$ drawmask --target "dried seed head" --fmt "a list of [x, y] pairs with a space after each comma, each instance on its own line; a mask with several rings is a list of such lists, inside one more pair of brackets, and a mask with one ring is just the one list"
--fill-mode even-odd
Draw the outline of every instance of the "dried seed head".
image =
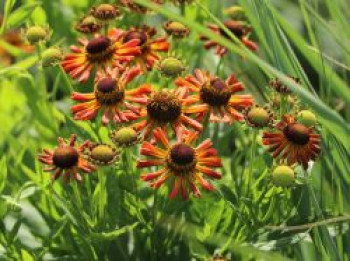
[[166, 77], [176, 77], [180, 75], [181, 75], [182, 72], [186, 70], [186, 66], [183, 61], [175, 57], [168, 57], [159, 61], [159, 62], [157, 65], [158, 70]]
[[48, 29], [44, 27], [40, 26], [34, 26], [30, 27], [26, 30], [25, 35], [28, 42], [33, 45], [39, 43], [39, 42], [47, 40], [50, 35], [50, 33]]
[[138, 134], [133, 128], [129, 127], [123, 127], [118, 130], [112, 132], [111, 137], [114, 143], [118, 146], [123, 147], [127, 147], [131, 146], [135, 144], [139, 141], [139, 136]]
[[104, 3], [106, 4], [102, 4], [95, 6], [97, 7], [93, 7], [90, 12], [92, 16], [93, 16], [100, 21], [104, 23], [107, 22], [108, 22], [116, 18], [120, 15], [120, 12], [117, 6], [110, 4], [108, 4]]
[[53, 153], [53, 161], [54, 165], [60, 168], [65, 169], [70, 168], [77, 165], [79, 159], [79, 155], [78, 151], [74, 147], [66, 145], [65, 146], [61, 146], [55, 149]]
[[89, 158], [93, 163], [101, 165], [107, 165], [113, 163], [117, 158], [118, 154], [116, 150], [116, 149], [109, 145], [103, 144], [96, 144], [90, 149], [90, 153]]
[[314, 113], [309, 110], [302, 110], [298, 115], [298, 122], [309, 128], [310, 127], [314, 127], [316, 125], [317, 121], [317, 119]]
[[[285, 94], [290, 94], [291, 92], [288, 86], [286, 85], [281, 81], [277, 78], [270, 81], [269, 86], [276, 90], [278, 93]], [[290, 76], [288, 77], [295, 81], [295, 83], [300, 84], [300, 79], [295, 77]]]
[[104, 52], [109, 48], [111, 44], [111, 40], [108, 38], [104, 36], [100, 36], [98, 37], [93, 39], [88, 43], [86, 47], [86, 51], [90, 54], [96, 54]]
[[180, 117], [182, 110], [181, 102], [173, 93], [167, 90], [162, 90], [155, 93], [151, 98], [147, 106], [147, 112], [150, 118], [162, 124], [171, 123], [175, 121]]
[[[247, 27], [244, 22], [240, 21], [237, 21], [229, 20], [224, 22], [225, 27], [233, 34], [238, 38], [240, 39], [248, 33], [251, 29], [248, 25]], [[220, 33], [227, 38], [231, 38], [230, 37], [223, 29], [220, 29]]]
[[100, 31], [103, 26], [100, 22], [99, 24], [95, 17], [94, 17], [90, 15], [89, 16], [85, 16], [79, 20], [77, 24], [75, 26], [75, 30], [76, 30], [81, 33], [88, 34], [93, 34]]
[[293, 169], [289, 166], [285, 165], [280, 165], [282, 166], [278, 166], [273, 170], [272, 175], [272, 181], [274, 185], [279, 186], [285, 187], [293, 185], [295, 178], [295, 174]]
[[310, 136], [310, 132], [308, 128], [302, 124], [296, 123], [290, 123], [292, 124], [288, 124], [283, 130], [283, 132], [286, 138], [291, 142], [297, 145], [305, 145], [309, 142]]
[[61, 49], [54, 47], [47, 49], [42, 53], [42, 64], [44, 67], [53, 66], [59, 63], [63, 58], [63, 54]]

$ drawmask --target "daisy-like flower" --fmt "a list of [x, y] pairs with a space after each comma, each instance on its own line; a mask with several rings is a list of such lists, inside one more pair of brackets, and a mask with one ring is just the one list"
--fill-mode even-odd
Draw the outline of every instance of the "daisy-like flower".
[[125, 33], [123, 39], [124, 43], [134, 40], [138, 40], [141, 51], [135, 58], [136, 63], [141, 67], [142, 71], [151, 70], [156, 62], [160, 59], [158, 52], [168, 52], [170, 45], [168, 41], [167, 41], [165, 37], [155, 38], [156, 33], [157, 33], [156, 29], [145, 25], [140, 28], [132, 28]]
[[[247, 26], [244, 21], [237, 21], [229, 20], [224, 22], [225, 27], [234, 35], [248, 48], [254, 51], [257, 50], [258, 46], [256, 43], [248, 39], [250, 33], [252, 29], [251, 26]], [[220, 56], [222, 56], [227, 53], [228, 50], [214, 41], [209, 39], [205, 36], [201, 36], [201, 40], [205, 41], [205, 43], [204, 48], [209, 49], [215, 47], [216, 49], [216, 54]], [[231, 40], [231, 37], [222, 29], [218, 26], [214, 24], [212, 24], [208, 25], [208, 27], [211, 31], [228, 39]]]
[[53, 180], [58, 179], [63, 173], [64, 177], [64, 181], [68, 183], [72, 177], [76, 180], [80, 182], [83, 180], [79, 172], [90, 173], [96, 169], [96, 167], [87, 161], [84, 156], [84, 150], [88, 148], [90, 145], [89, 141], [86, 141], [80, 145], [75, 144], [77, 138], [75, 134], [72, 134], [70, 138], [69, 142], [67, 142], [62, 138], [58, 138], [58, 146], [52, 151], [44, 149], [42, 154], [39, 154], [39, 161], [49, 166], [43, 170], [49, 172], [54, 172]]
[[70, 46], [73, 53], [67, 54], [62, 62], [63, 69], [74, 79], [77, 79], [81, 82], [85, 82], [89, 77], [94, 67], [96, 67], [98, 71], [102, 71], [109, 67], [115, 68], [123, 64], [131, 61], [134, 57], [140, 53], [139, 40], [133, 39], [127, 40], [123, 39], [124, 31], [115, 28], [108, 31], [108, 36], [96, 35], [90, 40], [83, 38], [79, 39], [80, 47], [76, 46]]
[[[149, 11], [147, 8], [139, 4], [133, 2], [135, 1], [131, 0], [119, 0], [120, 4], [128, 8], [132, 11], [136, 12], [137, 13], [141, 13], [143, 14]], [[164, 2], [164, 0], [152, 0], [150, 1], [156, 4], [163, 4]]]
[[146, 84], [134, 89], [126, 90], [128, 83], [132, 81], [135, 77], [141, 73], [140, 69], [136, 66], [131, 69], [126, 69], [120, 76], [117, 69], [107, 69], [106, 73], [101, 73], [97, 74], [96, 79], [95, 89], [93, 93], [83, 93], [73, 92], [71, 98], [82, 103], [72, 106], [71, 110], [74, 115], [74, 119], [79, 120], [91, 120], [95, 118], [99, 111], [103, 111], [102, 124], [108, 124], [111, 120], [116, 124], [135, 120], [142, 116], [141, 113], [141, 106], [147, 104], [147, 95], [151, 93], [150, 87]]
[[158, 166], [161, 168], [155, 172], [141, 175], [141, 179], [150, 183], [151, 187], [158, 188], [168, 180], [173, 183], [173, 187], [169, 197], [174, 199], [180, 191], [183, 199], [188, 199], [189, 191], [193, 193], [195, 197], [199, 197], [201, 194], [197, 186], [197, 182], [205, 189], [209, 191], [214, 190], [214, 186], [204, 179], [203, 175], [215, 179], [220, 179], [221, 175], [212, 168], [222, 167], [221, 159], [217, 156], [217, 152], [212, 146], [212, 142], [208, 139], [196, 147], [193, 146], [194, 141], [198, 138], [198, 132], [185, 132], [182, 136], [174, 145], [170, 144], [167, 132], [158, 127], [154, 132], [154, 136], [157, 144], [153, 145], [149, 142], [143, 141], [140, 154], [151, 158], [139, 160], [137, 166], [139, 168], [154, 166]]
[[297, 123], [293, 115], [284, 115], [282, 120], [277, 126], [278, 131], [274, 132], [265, 131], [263, 135], [263, 144], [269, 146], [268, 152], [271, 152], [274, 158], [278, 158], [282, 160], [287, 160], [288, 165], [291, 165], [295, 163], [299, 163], [307, 170], [309, 160], [315, 160], [321, 150], [320, 145], [320, 135], [315, 133], [312, 127], [307, 127], [301, 123]]
[[209, 113], [211, 121], [231, 123], [236, 120], [240, 121], [244, 119], [244, 115], [239, 111], [245, 108], [250, 107], [253, 103], [253, 99], [251, 95], [237, 95], [234, 93], [244, 90], [243, 84], [237, 80], [237, 78], [233, 75], [229, 76], [225, 82], [219, 78], [199, 69], [196, 69], [193, 75], [190, 75], [184, 78], [180, 77], [174, 83], [179, 87], [180, 93], [186, 97], [183, 102], [183, 103], [189, 107], [184, 110], [184, 114], [191, 113], [198, 113], [197, 121], [201, 121], [203, 117]]
[[202, 131], [202, 125], [197, 121], [184, 114], [183, 99], [180, 92], [176, 91], [175, 92], [167, 89], [163, 89], [155, 92], [154, 91], [148, 101], [146, 110], [147, 118], [144, 120], [135, 124], [134, 125], [135, 129], [139, 131], [144, 130], [144, 137], [147, 138], [151, 131], [158, 127], [165, 129], [170, 125], [178, 138], [180, 136], [182, 130], [187, 130], [187, 127], [190, 127], [198, 131]]

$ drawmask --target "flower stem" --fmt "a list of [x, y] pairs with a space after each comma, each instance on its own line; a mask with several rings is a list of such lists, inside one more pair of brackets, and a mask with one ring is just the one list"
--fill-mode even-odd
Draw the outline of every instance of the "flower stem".
[[156, 261], [157, 259], [157, 241], [156, 243], [157, 236], [156, 232], [157, 218], [157, 202], [158, 204], [157, 190], [154, 190], [154, 199], [152, 213], [152, 226], [151, 243], [151, 255], [152, 255], [151, 259], [152, 261]]
[[106, 197], [106, 177], [102, 171], [98, 170], [98, 177], [100, 185], [99, 203], [98, 212], [99, 210], [99, 218], [101, 222], [104, 218], [104, 214], [105, 204], [104, 202]]
[[246, 193], [248, 196], [250, 188], [253, 173], [253, 169], [255, 158], [255, 154], [256, 144], [257, 132], [254, 128], [253, 130], [252, 137], [252, 141], [250, 157], [249, 168], [247, 175], [246, 184]]

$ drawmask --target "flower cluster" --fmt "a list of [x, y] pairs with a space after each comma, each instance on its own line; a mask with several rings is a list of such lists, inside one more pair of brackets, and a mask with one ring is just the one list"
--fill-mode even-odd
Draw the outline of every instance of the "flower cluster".
[[[166, 35], [159, 36], [156, 29], [147, 25], [122, 29], [111, 26], [114, 20], [120, 17], [125, 10], [145, 13], [149, 10], [129, 0], [121, 0], [120, 5], [102, 4], [95, 6], [77, 22], [74, 29], [85, 35], [78, 40], [78, 45], [71, 46], [71, 53], [66, 54], [61, 58], [59, 50], [51, 51], [53, 58], [62, 59], [61, 66], [70, 77], [80, 83], [91, 82], [91, 89], [83, 92], [72, 91], [71, 98], [75, 103], [71, 108], [74, 120], [90, 121], [109, 129], [111, 144], [103, 144], [86, 141], [78, 146], [74, 134], [67, 143], [60, 137], [58, 147], [52, 151], [45, 149], [39, 156], [40, 161], [49, 166], [45, 171], [53, 171], [55, 180], [63, 174], [66, 182], [72, 177], [78, 181], [82, 181], [81, 172], [90, 173], [100, 166], [113, 164], [119, 157], [119, 151], [142, 142], [140, 151], [141, 157], [137, 162], [137, 168], [152, 168], [151, 172], [142, 174], [140, 178], [149, 183], [152, 188], [158, 188], [167, 182], [171, 187], [169, 197], [173, 198], [181, 193], [183, 199], [188, 199], [191, 192], [196, 198], [201, 195], [199, 186], [208, 191], [215, 189], [208, 179], [220, 179], [221, 175], [216, 168], [222, 167], [222, 162], [210, 138], [199, 143], [199, 138], [208, 123], [219, 124], [245, 123], [252, 128], [264, 129], [263, 143], [268, 146], [273, 157], [284, 160], [288, 166], [299, 163], [306, 169], [310, 160], [314, 160], [320, 151], [319, 135], [314, 132], [314, 126], [304, 123], [309, 115], [305, 112], [300, 115], [304, 122], [299, 122], [291, 115], [283, 115], [281, 122], [275, 125], [276, 113], [268, 106], [261, 107], [255, 103], [252, 95], [244, 93], [245, 86], [233, 73], [225, 79], [202, 69], [196, 69], [185, 76], [181, 75], [187, 70], [186, 62], [171, 53], [164, 57], [160, 54], [169, 52], [172, 48], [169, 41], [185, 39], [191, 31], [183, 24], [171, 20], [163, 25]], [[248, 39], [252, 27], [240, 21], [225, 21], [226, 30], [209, 24], [209, 29], [231, 40], [231, 35], [227, 34], [227, 30], [251, 50], [257, 50], [257, 44]], [[205, 37], [200, 38], [206, 41], [205, 48], [216, 47], [216, 53], [221, 56], [228, 50]], [[157, 69], [161, 77], [167, 78], [155, 85], [144, 79]], [[275, 80], [272, 85], [282, 93], [288, 93], [280, 83]], [[173, 1], [183, 5], [192, 1]], [[152, 1], [160, 5], [164, 1]], [[90, 88], [85, 83], [84, 88]]]

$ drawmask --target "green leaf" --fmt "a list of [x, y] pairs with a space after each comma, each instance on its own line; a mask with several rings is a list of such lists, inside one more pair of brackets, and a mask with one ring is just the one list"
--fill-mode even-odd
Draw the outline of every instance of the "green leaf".
[[139, 222], [135, 222], [134, 224], [126, 226], [123, 227], [110, 232], [103, 232], [99, 233], [91, 232], [90, 236], [90, 240], [99, 242], [115, 240], [115, 239], [124, 234], [135, 229], [139, 224]]
[[23, 5], [19, 8], [12, 12], [8, 18], [7, 24], [7, 28], [11, 28], [16, 27], [20, 25], [26, 21], [30, 16], [37, 6], [38, 6], [42, 3], [36, 2], [32, 3], [30, 3]]
[[4, 156], [0, 161], [0, 193], [2, 192], [5, 186], [7, 177], [7, 169], [6, 156]]

